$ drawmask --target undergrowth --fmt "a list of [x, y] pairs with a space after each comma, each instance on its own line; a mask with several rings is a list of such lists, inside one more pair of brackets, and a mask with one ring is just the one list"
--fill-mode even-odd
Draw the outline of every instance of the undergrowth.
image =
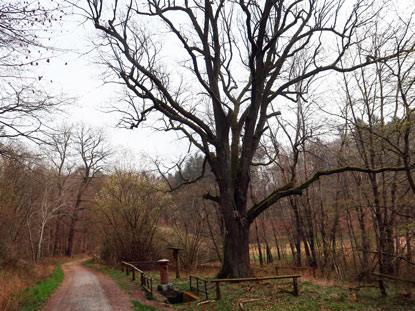
[[133, 306], [133, 310], [136, 311], [157, 311], [157, 308], [156, 308], [152, 306], [144, 305], [137, 301], [133, 300], [131, 300], [131, 302]]
[[53, 272], [58, 262], [62, 262], [69, 258], [44, 258], [38, 263], [33, 263], [32, 261], [20, 260], [13, 264], [0, 266], [0, 311], [9, 310], [19, 310], [20, 305], [23, 309], [22, 304], [25, 303], [29, 296], [29, 287], [35, 286], [48, 279]]
[[57, 264], [54, 269], [51, 275], [47, 279], [43, 280], [38, 280], [35, 285], [26, 289], [21, 295], [19, 310], [26, 311], [35, 311], [40, 310], [43, 305], [50, 297], [56, 290], [63, 280], [64, 274], [61, 268], [61, 264], [68, 261], [64, 261]]

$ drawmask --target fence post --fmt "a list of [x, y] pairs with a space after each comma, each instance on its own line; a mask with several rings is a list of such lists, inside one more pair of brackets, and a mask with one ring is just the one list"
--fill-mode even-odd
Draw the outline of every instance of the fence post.
[[383, 297], [387, 296], [386, 290], [384, 285], [384, 281], [381, 279], [379, 279], [379, 286], [382, 296], [385, 296]]
[[129, 271], [127, 270], [129, 270], [127, 264], [126, 266], [126, 275], [128, 276], [129, 275]]
[[135, 279], [135, 270], [133, 267], [132, 272], [132, 281], [135, 281], [136, 277]]
[[199, 278], [196, 278], [197, 286], [197, 290], [196, 290], [198, 297], [199, 295]]
[[299, 294], [298, 283], [298, 279], [297, 277], [293, 277], [293, 282], [294, 290], [293, 294], [294, 296], [298, 296]]
[[205, 279], [204, 284], [205, 292], [206, 296], [206, 300], [208, 300], [208, 295], [207, 286], [207, 282]]
[[192, 277], [190, 274], [189, 279], [189, 289], [191, 292], [192, 288]]
[[217, 300], [221, 300], [221, 299], [220, 283], [219, 282], [215, 282], [216, 284], [216, 292]]

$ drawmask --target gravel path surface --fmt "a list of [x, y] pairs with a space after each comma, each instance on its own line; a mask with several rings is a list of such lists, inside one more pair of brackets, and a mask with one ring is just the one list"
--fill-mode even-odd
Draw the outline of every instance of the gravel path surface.
[[82, 260], [78, 261], [74, 261], [61, 265], [65, 276], [62, 284], [44, 307], [43, 311], [126, 311], [131, 310], [131, 306], [130, 299], [126, 293], [122, 292], [112, 279], [95, 270], [86, 267], [82, 265]]

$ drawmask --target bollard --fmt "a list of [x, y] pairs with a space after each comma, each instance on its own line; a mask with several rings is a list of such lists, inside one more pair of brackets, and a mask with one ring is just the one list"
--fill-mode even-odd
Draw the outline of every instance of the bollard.
[[169, 282], [169, 277], [168, 266], [169, 260], [167, 259], [160, 259], [162, 260], [158, 260], [158, 262], [160, 266], [160, 281], [162, 285], [164, 284], [168, 284]]

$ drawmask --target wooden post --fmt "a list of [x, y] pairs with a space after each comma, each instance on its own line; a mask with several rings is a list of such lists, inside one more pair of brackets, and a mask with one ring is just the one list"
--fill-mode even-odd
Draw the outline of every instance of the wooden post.
[[189, 279], [189, 289], [191, 292], [192, 288], [192, 277], [190, 274]]
[[132, 269], [132, 281], [135, 281], [136, 277], [135, 279], [135, 269]]
[[129, 271], [127, 270], [129, 270], [127, 264], [126, 266], [126, 275], [128, 276], [129, 275]]
[[173, 257], [175, 261], [176, 267], [176, 279], [179, 279], [180, 277], [180, 264], [179, 251], [183, 249], [182, 248], [174, 247], [168, 247], [169, 250], [170, 248], [173, 252]]
[[180, 265], [179, 252], [177, 249], [176, 265], [176, 279], [179, 279], [180, 277]]
[[298, 283], [298, 279], [297, 277], [293, 277], [293, 282], [294, 290], [293, 294], [294, 296], [298, 296], [299, 294]]
[[379, 279], [379, 286], [382, 296], [386, 297], [387, 295], [386, 290], [384, 285], [384, 281], [381, 279]]
[[124, 271], [124, 265], [125, 264], [121, 263], [121, 269], [123, 273]]
[[207, 287], [207, 283], [208, 282], [204, 281], [204, 286], [205, 290], [206, 300], [208, 300], [208, 294]]
[[221, 300], [221, 296], [220, 283], [218, 282], [216, 282], [216, 297], [217, 295], [216, 299], [218, 300]]
[[199, 280], [200, 279], [196, 278], [197, 286], [197, 294], [199, 297]]

